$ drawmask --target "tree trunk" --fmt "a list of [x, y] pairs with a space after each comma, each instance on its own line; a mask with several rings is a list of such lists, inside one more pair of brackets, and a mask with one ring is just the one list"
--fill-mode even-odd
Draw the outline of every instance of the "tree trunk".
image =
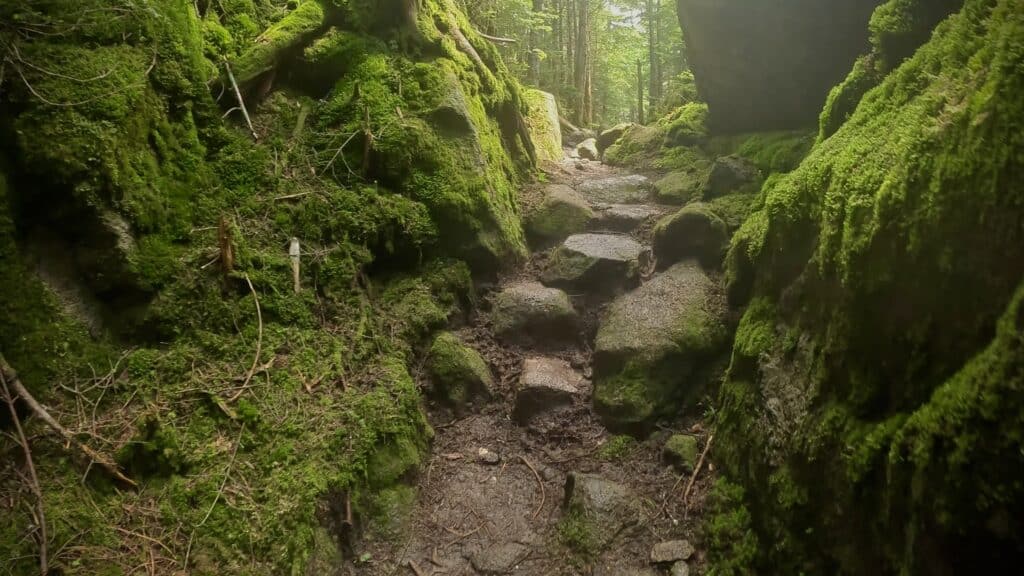
[[[532, 25], [529, 37], [530, 51], [528, 55], [529, 69], [529, 77], [528, 81], [531, 85], [539, 87], [541, 83], [540, 58], [537, 52], [540, 48], [540, 35]], [[543, 0], [533, 0], [533, 10], [534, 14], [539, 14], [543, 12], [544, 8], [544, 4]]]
[[577, 111], [579, 123], [584, 126], [591, 124], [592, 116], [590, 85], [590, 67], [589, 56], [590, 0], [577, 0], [578, 9], [577, 20], [577, 31], [575, 77], [575, 86], [577, 90]]
[[642, 60], [638, 59], [636, 63], [637, 71], [637, 122], [640, 124], [644, 124], [645, 120], [644, 107], [644, 88], [643, 75]]

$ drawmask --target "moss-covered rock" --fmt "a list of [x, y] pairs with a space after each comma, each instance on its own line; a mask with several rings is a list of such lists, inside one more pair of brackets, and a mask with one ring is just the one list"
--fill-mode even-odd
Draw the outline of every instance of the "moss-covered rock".
[[543, 199], [537, 207], [527, 213], [524, 219], [524, 226], [531, 241], [541, 246], [557, 243], [571, 235], [585, 231], [595, 215], [588, 201], [570, 187], [563, 185], [548, 185], [543, 190]]
[[504, 340], [516, 342], [535, 343], [555, 342], [573, 338], [577, 327], [578, 316], [566, 292], [553, 288], [548, 288], [537, 282], [522, 282], [508, 286], [494, 297], [492, 319], [495, 334]]
[[720, 265], [729, 243], [729, 231], [726, 223], [707, 205], [699, 202], [688, 205], [677, 212], [659, 221], [654, 230], [653, 251], [659, 267], [666, 268], [681, 260], [689, 258], [697, 259], [705, 267], [714, 268]]
[[657, 201], [673, 205], [683, 205], [701, 197], [708, 171], [705, 166], [694, 166], [687, 169], [674, 171], [669, 173], [654, 183]]
[[593, 474], [571, 473], [567, 476], [563, 500], [563, 515], [559, 527], [564, 543], [584, 556], [600, 551], [625, 530], [634, 528], [641, 518], [642, 512], [639, 498], [627, 487]]
[[621, 138], [627, 132], [637, 126], [632, 123], [622, 123], [605, 130], [599, 134], [596, 140], [596, 144], [599, 152], [602, 153]]
[[611, 429], [641, 431], [659, 416], [692, 407], [690, 403], [706, 390], [706, 384], [713, 379], [708, 376], [727, 341], [726, 309], [724, 297], [718, 284], [694, 262], [683, 262], [659, 274], [639, 288], [613, 302], [599, 328], [594, 351], [595, 409]]
[[703, 199], [710, 200], [732, 193], [736, 192], [745, 187], [759, 187], [761, 176], [760, 170], [753, 163], [738, 155], [733, 155], [717, 158], [714, 162], [703, 188]]
[[560, 160], [563, 156], [561, 127], [559, 121], [559, 110], [555, 96], [549, 93], [533, 89], [523, 89], [522, 96], [528, 109], [526, 120], [536, 152], [538, 161], [545, 161], [554, 162]]
[[673, 466], [679, 472], [692, 474], [697, 463], [699, 452], [698, 440], [695, 436], [683, 434], [675, 434], [668, 438], [663, 448], [662, 456], [665, 461]]
[[715, 447], [716, 461], [730, 478], [744, 487], [746, 507], [759, 539], [775, 543], [762, 551], [759, 561], [780, 571], [875, 573], [998, 570], [996, 564], [1019, 554], [1024, 537], [1018, 518], [1024, 498], [1021, 488], [1019, 336], [1024, 212], [1014, 175], [1024, 169], [1022, 125], [1020, 46], [1024, 45], [1024, 24], [1018, 3], [1005, 0], [968, 0], [961, 11], [938, 25], [929, 41], [864, 95], [847, 121], [815, 147], [797, 170], [766, 183], [764, 205], [739, 229], [730, 252], [731, 284], [751, 302], [738, 332], [729, 376], [722, 390]]
[[493, 376], [486, 362], [478, 352], [464, 343], [455, 335], [445, 331], [435, 338], [428, 353], [427, 368], [433, 382], [434, 393], [446, 403], [460, 411], [467, 409], [470, 405], [489, 400], [495, 385]]
[[579, 234], [570, 237], [560, 246], [553, 251], [541, 277], [545, 284], [556, 287], [602, 294], [612, 293], [636, 285], [639, 280], [641, 259], [645, 253], [643, 246], [627, 236], [607, 234]]

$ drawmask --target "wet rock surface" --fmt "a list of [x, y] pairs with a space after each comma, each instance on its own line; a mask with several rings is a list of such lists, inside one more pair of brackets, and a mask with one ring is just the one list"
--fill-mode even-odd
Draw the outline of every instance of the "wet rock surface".
[[620, 175], [585, 181], [578, 186], [578, 192], [591, 203], [618, 204], [640, 204], [650, 200], [652, 186], [646, 177], [639, 175]]
[[638, 282], [642, 256], [647, 252], [644, 247], [628, 236], [611, 234], [578, 234], [570, 237], [558, 248], [553, 252], [547, 267], [542, 276], [542, 280], [545, 284], [574, 290], [613, 291], [620, 288], [633, 286]]

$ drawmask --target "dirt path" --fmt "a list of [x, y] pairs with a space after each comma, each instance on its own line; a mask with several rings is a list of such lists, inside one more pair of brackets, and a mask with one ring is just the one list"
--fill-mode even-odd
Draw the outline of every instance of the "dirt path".
[[[542, 348], [502, 344], [495, 339], [487, 310], [492, 295], [512, 282], [537, 278], [549, 253], [540, 252], [521, 270], [507, 277], [483, 298], [483, 310], [457, 333], [487, 359], [498, 383], [493, 399], [483, 410], [459, 420], [440, 406], [427, 405], [436, 434], [431, 455], [418, 476], [418, 495], [404, 540], [395, 542], [383, 537], [365, 542], [366, 562], [356, 567], [357, 574], [469, 575], [480, 574], [623, 574], [669, 573], [669, 566], [651, 567], [650, 556], [654, 544], [686, 538], [698, 548], [689, 561], [690, 573], [700, 573], [703, 562], [698, 531], [704, 495], [714, 473], [705, 465], [686, 507], [681, 498], [690, 476], [677, 474], [660, 456], [665, 441], [672, 433], [683, 432], [704, 436], [700, 422], [680, 421], [663, 425], [643, 442], [615, 436], [603, 428], [591, 405], [590, 363], [591, 345], [606, 301], [586, 294], [570, 294], [582, 318], [578, 335]], [[638, 519], [621, 519], [625, 527], [610, 541], [583, 551], [570, 528], [560, 524], [567, 478], [572, 474], [594, 474], [631, 490], [640, 504]], [[570, 407], [520, 425], [512, 416], [524, 358], [547, 357], [563, 360], [584, 378]], [[586, 182], [624, 175], [596, 162], [568, 160], [548, 172], [548, 183], [568, 184], [578, 189]], [[645, 245], [649, 245], [652, 215], [631, 234]], [[653, 212], [664, 213], [666, 209], [655, 205]]]

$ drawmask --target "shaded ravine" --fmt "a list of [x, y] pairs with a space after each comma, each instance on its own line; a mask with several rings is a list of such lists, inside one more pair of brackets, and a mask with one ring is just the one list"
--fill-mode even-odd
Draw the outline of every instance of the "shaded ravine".
[[[610, 433], [592, 409], [591, 351], [599, 322], [614, 293], [626, 292], [632, 287], [611, 276], [612, 287], [595, 285], [590, 277], [564, 285], [552, 277], [549, 249], [533, 253], [528, 263], [484, 291], [478, 312], [454, 333], [485, 358], [494, 376], [491, 400], [469, 413], [452, 411], [432, 394], [425, 356], [416, 374], [428, 399], [428, 415], [435, 432], [431, 454], [418, 470], [416, 500], [410, 517], [392, 519], [397, 532], [378, 531], [366, 534], [358, 574], [626, 574], [699, 572], [705, 560], [699, 546], [699, 525], [705, 494], [714, 474], [712, 465], [705, 463], [685, 504], [682, 497], [691, 477], [667, 464], [663, 451], [666, 440], [675, 433], [693, 435], [703, 447], [707, 439], [703, 424], [692, 418], [661, 425], [643, 442]], [[654, 274], [649, 251], [653, 222], [673, 208], [653, 204], [644, 177], [619, 172], [597, 162], [568, 159], [548, 169], [546, 182], [523, 196], [568, 185], [590, 203], [595, 215], [584, 240], [643, 246], [633, 261], [645, 281]], [[563, 286], [579, 316], [563, 331], [556, 324], [524, 326], [519, 332], [532, 332], [530, 339], [506, 325], [495, 326], [496, 301], [513, 291], [525, 292], [527, 307], [544, 299], [541, 282]], [[583, 527], [566, 516], [566, 482], [572, 476], [577, 486], [575, 498], [586, 496], [588, 478], [596, 481], [594, 499], [624, 497], [629, 504], [587, 519], [598, 526]], [[698, 547], [687, 562], [651, 564], [654, 545], [686, 539]], [[531, 381], [543, 389], [524, 399], [517, 410], [517, 393]]]

